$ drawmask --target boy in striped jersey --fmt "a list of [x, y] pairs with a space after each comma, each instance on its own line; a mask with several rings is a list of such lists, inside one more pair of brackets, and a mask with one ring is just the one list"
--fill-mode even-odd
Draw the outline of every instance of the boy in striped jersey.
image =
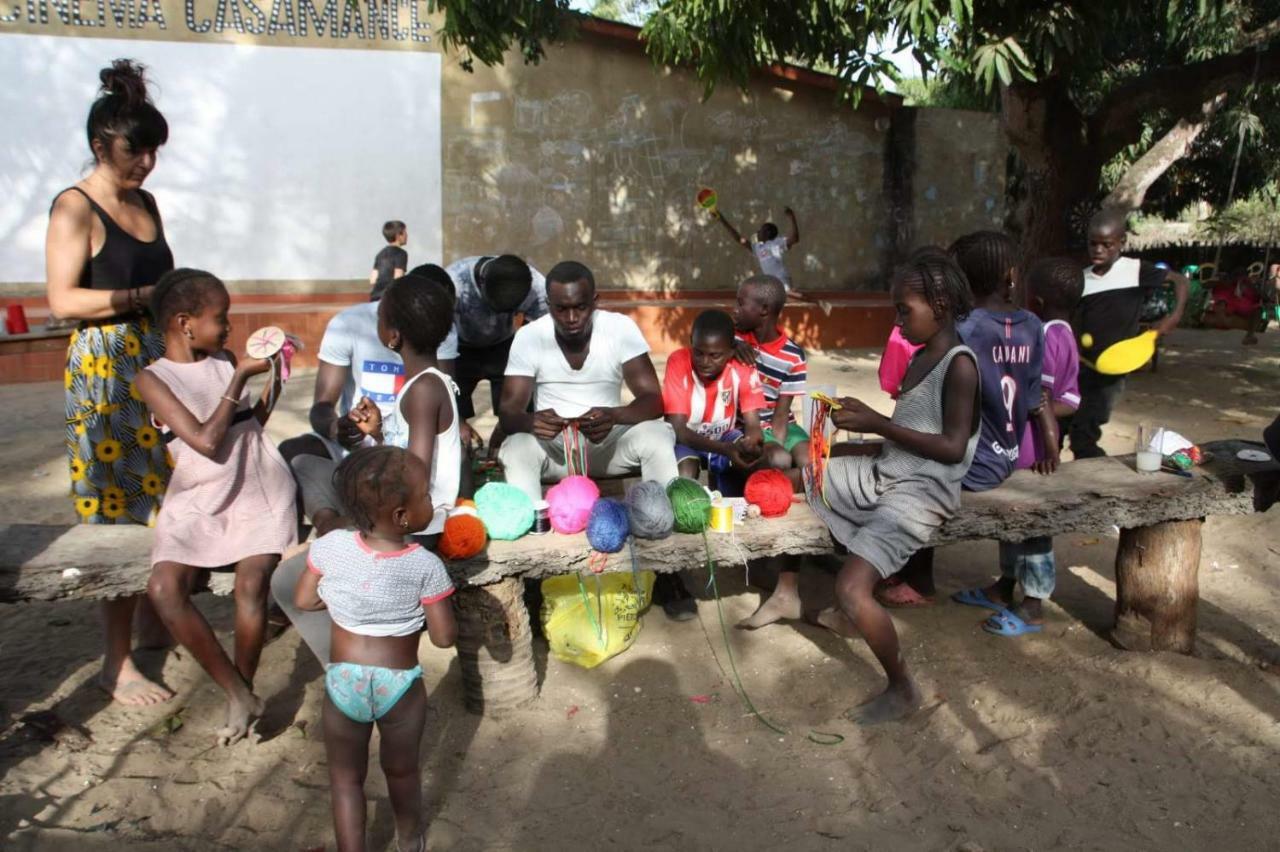
[[809, 442], [807, 433], [795, 420], [793, 401], [805, 393], [806, 377], [806, 356], [804, 350], [790, 339], [778, 324], [780, 313], [786, 301], [786, 291], [781, 281], [774, 276], [761, 274], [749, 277], [738, 287], [735, 316], [737, 339], [753, 348], [756, 358], [755, 365], [762, 383], [767, 407], [760, 414], [768, 466], [781, 469], [802, 468], [808, 461]]
[[[778, 324], [780, 313], [786, 301], [786, 291], [781, 281], [770, 275], [756, 275], [744, 280], [738, 288], [735, 315], [738, 342], [754, 349], [756, 367], [763, 386], [766, 408], [760, 412], [764, 443], [762, 466], [798, 472], [808, 461], [809, 446], [808, 435], [795, 420], [793, 401], [806, 392], [806, 357], [803, 349], [789, 339]], [[778, 579], [773, 593], [763, 601], [755, 613], [737, 624], [740, 629], [755, 629], [782, 620], [796, 620], [802, 615], [798, 587], [799, 560], [791, 555], [751, 561], [750, 567], [778, 571]]]

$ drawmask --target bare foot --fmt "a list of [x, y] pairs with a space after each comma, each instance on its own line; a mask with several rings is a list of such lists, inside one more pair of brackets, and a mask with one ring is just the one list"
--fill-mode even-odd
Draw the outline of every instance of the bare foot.
[[247, 699], [232, 698], [228, 700], [227, 724], [217, 732], [218, 745], [227, 746], [247, 737], [253, 732], [257, 719], [265, 710], [265, 701], [252, 693], [248, 693]]
[[801, 606], [799, 596], [790, 592], [779, 592], [775, 591], [768, 599], [764, 601], [752, 615], [738, 622], [736, 626], [740, 629], [749, 629], [753, 630], [781, 620], [792, 620], [799, 619], [801, 615]]
[[173, 692], [147, 678], [139, 671], [131, 660], [126, 658], [116, 674], [112, 675], [105, 666], [99, 676], [98, 684], [115, 702], [127, 706], [150, 706], [170, 700], [174, 696]]
[[857, 638], [861, 635], [851, 620], [837, 607], [833, 606], [817, 611], [808, 611], [803, 615], [806, 622], [825, 628], [839, 635], [851, 638]]
[[913, 680], [908, 679], [899, 685], [892, 684], [882, 693], [846, 713], [846, 717], [860, 725], [869, 726], [905, 719], [918, 710], [922, 701], [922, 697]]

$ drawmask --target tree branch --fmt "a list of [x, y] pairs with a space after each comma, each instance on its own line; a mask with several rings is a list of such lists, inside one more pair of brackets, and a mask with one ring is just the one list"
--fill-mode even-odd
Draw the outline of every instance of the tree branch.
[[1256, 47], [1267, 42], [1280, 35], [1280, 19], [1276, 19], [1256, 29], [1243, 34], [1239, 45], [1240, 49]]
[[1200, 117], [1193, 121], [1183, 118], [1145, 153], [1129, 167], [1117, 185], [1102, 202], [1101, 207], [1130, 211], [1140, 209], [1151, 186], [1174, 162], [1186, 155], [1192, 144], [1213, 116], [1228, 100], [1225, 92], [1202, 104]]
[[1258, 53], [1248, 50], [1182, 66], [1167, 66], [1155, 70], [1112, 90], [1088, 122], [1088, 137], [1106, 160], [1141, 137], [1144, 114], [1155, 108], [1166, 109], [1181, 118], [1197, 121], [1203, 105], [1217, 96], [1236, 88], [1242, 88], [1250, 81], [1256, 60], [1258, 79], [1280, 78], [1280, 49], [1271, 46]]

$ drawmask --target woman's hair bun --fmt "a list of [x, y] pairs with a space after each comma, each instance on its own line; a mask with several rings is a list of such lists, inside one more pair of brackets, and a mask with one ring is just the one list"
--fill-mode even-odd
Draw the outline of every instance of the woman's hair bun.
[[122, 97], [128, 105], [138, 105], [148, 102], [145, 77], [145, 66], [131, 59], [121, 58], [113, 61], [110, 67], [102, 69], [100, 73], [101, 90], [104, 95]]

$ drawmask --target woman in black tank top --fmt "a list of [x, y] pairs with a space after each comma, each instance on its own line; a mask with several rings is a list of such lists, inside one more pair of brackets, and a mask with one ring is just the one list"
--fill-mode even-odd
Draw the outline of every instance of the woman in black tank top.
[[[58, 195], [52, 205], [46, 245], [47, 298], [53, 315], [80, 322], [70, 341], [66, 365], [66, 443], [75, 511], [82, 523], [153, 523], [171, 470], [164, 447], [134, 385], [134, 376], [163, 353], [163, 339], [152, 327], [147, 307], [153, 285], [174, 266], [154, 199], [140, 187], [156, 163], [156, 151], [167, 139], [167, 122], [148, 98], [141, 67], [120, 59], [101, 72], [102, 91], [91, 107], [86, 130], [96, 166], [86, 178]], [[131, 660], [132, 620], [136, 597], [105, 602], [106, 650], [101, 684], [117, 701], [137, 706], [171, 699], [171, 692], [143, 677]]]

